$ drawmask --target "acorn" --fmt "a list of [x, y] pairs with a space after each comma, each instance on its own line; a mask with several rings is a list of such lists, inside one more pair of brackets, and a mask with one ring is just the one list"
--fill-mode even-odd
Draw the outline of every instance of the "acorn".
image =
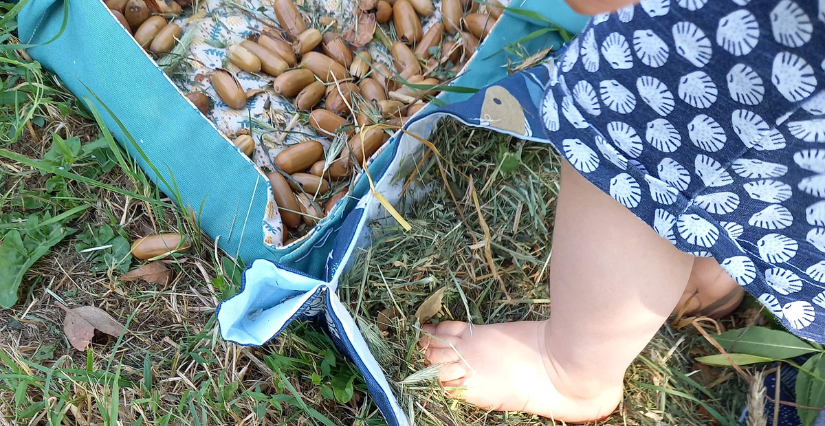
[[245, 155], [250, 156], [253, 152], [255, 147], [255, 143], [253, 138], [249, 135], [241, 135], [236, 138], [232, 143], [241, 150]]
[[417, 14], [422, 17], [426, 17], [432, 15], [434, 11], [434, 7], [431, 0], [408, 0]]
[[349, 149], [354, 160], [360, 165], [362, 164], [365, 158], [369, 159], [388, 138], [383, 129], [375, 128], [368, 131], [363, 134], [363, 140], [360, 132], [353, 135], [348, 142]]
[[296, 109], [303, 110], [309, 110], [323, 98], [325, 94], [325, 87], [323, 83], [315, 81], [302, 89], [300, 93], [296, 97], [294, 102]]
[[288, 174], [293, 174], [307, 169], [318, 160], [323, 157], [324, 153], [323, 145], [319, 142], [314, 140], [308, 140], [286, 148], [278, 153], [275, 157], [273, 161], [276, 166], [284, 172]]
[[394, 89], [394, 83], [392, 82], [394, 75], [385, 64], [379, 62], [379, 63], [374, 64], [374, 68], [372, 72], [369, 77], [374, 79], [384, 88], [385, 92], [390, 91]]
[[265, 34], [261, 34], [257, 41], [258, 44], [270, 50], [287, 63], [289, 67], [294, 67], [297, 63], [297, 59], [292, 49], [292, 45], [289, 43], [279, 38], [269, 36]]
[[203, 115], [208, 115], [210, 108], [210, 101], [208, 97], [204, 93], [200, 92], [192, 92], [186, 95], [186, 96], [196, 107]]
[[352, 76], [359, 79], [364, 77], [373, 69], [371, 64], [372, 60], [371, 54], [367, 51], [359, 51], [361, 52], [356, 52], [356, 54], [349, 69]]
[[326, 55], [345, 67], [349, 68], [353, 61], [352, 52], [341, 37], [336, 34], [328, 32], [323, 35], [322, 50]]
[[409, 43], [414, 43], [420, 41], [422, 34], [422, 29], [420, 21], [413, 7], [408, 0], [398, 0], [393, 6], [393, 16], [396, 32], [399, 38], [404, 40]]
[[482, 40], [489, 34], [496, 22], [496, 20], [490, 15], [478, 13], [472, 13], [466, 15], [464, 18], [464, 22], [466, 27], [477, 39]]
[[381, 85], [375, 80], [371, 78], [364, 78], [359, 84], [359, 89], [361, 97], [366, 100], [370, 102], [376, 102], [387, 99], [386, 93]]
[[402, 102], [395, 100], [385, 100], [378, 102], [378, 107], [382, 117], [386, 118], [402, 116], [404, 111], [405, 106]]
[[123, 13], [128, 2], [128, 0], [105, 0], [105, 3], [107, 7], [111, 10], [120, 12]]
[[126, 29], [129, 34], [132, 34], [132, 31], [128, 21], [126, 19], [124, 15], [119, 11], [115, 10], [111, 10], [111, 12], [116, 18], [122, 26]]
[[273, 88], [276, 94], [286, 97], [294, 97], [306, 87], [315, 81], [315, 76], [311, 71], [304, 69], [293, 69], [282, 74], [273, 81]]
[[246, 107], [246, 95], [240, 84], [234, 76], [228, 71], [224, 69], [218, 68], [211, 74], [211, 81], [214, 89], [223, 102], [227, 104], [230, 108], [237, 109], [242, 109]]
[[226, 52], [227, 58], [235, 65], [245, 71], [252, 73], [258, 73], [261, 69], [261, 62], [259, 58], [240, 45], [232, 45], [226, 48]]
[[312, 71], [320, 79], [325, 83], [329, 83], [337, 80], [339, 81], [344, 80], [350, 77], [346, 68], [342, 65], [324, 54], [317, 52], [307, 52], [302, 59], [303, 68]]
[[383, 24], [388, 22], [392, 18], [393, 8], [391, 4], [386, 1], [380, 0], [377, 5], [377, 10], [375, 15], [377, 23]]
[[323, 213], [317, 209], [310, 199], [308, 195], [304, 193], [299, 193], [295, 195], [297, 199], [301, 208], [302, 213], [305, 213], [302, 217], [303, 220], [307, 225], [312, 226], [316, 225], [318, 221], [324, 217]]
[[165, 18], [161, 16], [152, 16], [145, 21], [134, 33], [134, 38], [141, 47], [147, 47], [154, 37], [159, 33], [161, 29], [167, 25], [167, 22]]
[[460, 58], [461, 52], [461, 46], [457, 46], [454, 41], [448, 41], [442, 44], [441, 53], [441, 57], [440, 61], [443, 63], [450, 62], [454, 65], [458, 64]]
[[419, 101], [411, 105], [407, 108], [407, 115], [408, 117], [412, 117], [419, 111], [426, 107], [427, 103], [420, 101]]
[[293, 2], [290, 0], [275, 0], [273, 7], [277, 18], [282, 28], [286, 29], [292, 39], [297, 39], [297, 37], [307, 29], [306, 24]]
[[294, 54], [302, 55], [315, 49], [322, 41], [322, 36], [319, 30], [313, 28], [309, 28], [297, 36], [295, 44], [292, 46]]
[[435, 22], [424, 35], [416, 47], [415, 54], [416, 56], [426, 60], [431, 57], [430, 49], [441, 44], [442, 37], [444, 26], [441, 22]]
[[465, 55], [468, 59], [473, 56], [479, 45], [479, 40], [473, 35], [467, 32], [460, 32], [461, 41], [464, 51]]
[[500, 18], [504, 10], [501, 3], [496, 0], [486, 0], [487, 3], [486, 8], [487, 12], [496, 20]]
[[176, 16], [182, 14], [182, 9], [181, 5], [176, 2], [172, 0], [155, 0], [155, 3], [159, 9], [159, 13]]
[[274, 77], [280, 76], [289, 66], [288, 64], [275, 53], [259, 44], [248, 40], [243, 40], [240, 45], [260, 59], [262, 71]]
[[327, 193], [330, 187], [327, 181], [320, 177], [312, 174], [304, 173], [295, 173], [290, 176], [298, 185], [292, 182], [289, 182], [290, 187], [297, 192], [303, 191], [314, 196], [315, 194], [322, 195]]
[[157, 54], [162, 54], [169, 53], [175, 46], [182, 35], [182, 29], [176, 24], [166, 24], [155, 36], [150, 45], [149, 50]]
[[323, 109], [315, 109], [310, 114], [309, 123], [317, 132], [323, 135], [334, 137], [341, 127], [345, 126], [346, 120], [343, 118], [330, 111]]
[[461, 4], [461, 0], [443, 0], [441, 5], [442, 17], [444, 28], [449, 34], [454, 34], [461, 29], [461, 19], [463, 15], [463, 9]]
[[123, 13], [132, 30], [135, 31], [150, 17], [151, 12], [149, 8], [143, 0], [129, 0], [125, 7]]
[[177, 233], [161, 233], [163, 234], [152, 235], [141, 238], [133, 242], [131, 246], [131, 254], [139, 260], [145, 260], [176, 252], [188, 251], [191, 247], [189, 239]]
[[360, 89], [354, 84], [349, 82], [339, 83], [339, 86], [329, 86], [333, 89], [327, 96], [325, 107], [327, 110], [337, 114], [349, 114], [352, 103], [352, 94], [360, 94]]
[[275, 202], [278, 206], [283, 224], [291, 228], [297, 227], [301, 222], [301, 209], [295, 195], [289, 187], [285, 178], [277, 171], [266, 174], [270, 182]]
[[348, 187], [330, 197], [327, 202], [325, 206], [325, 214], [328, 215], [330, 214], [337, 203], [343, 199], [347, 195], [348, 191]]
[[392, 44], [391, 51], [392, 55], [395, 61], [395, 66], [398, 71], [409, 70], [413, 71], [413, 74], [420, 74], [421, 68], [415, 55], [408, 46], [398, 41]]

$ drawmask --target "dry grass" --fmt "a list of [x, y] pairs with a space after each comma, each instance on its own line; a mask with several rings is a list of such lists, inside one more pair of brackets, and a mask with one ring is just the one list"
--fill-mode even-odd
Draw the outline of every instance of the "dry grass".
[[[320, 328], [308, 323], [296, 324], [264, 348], [244, 348], [222, 341], [213, 314], [217, 302], [238, 290], [239, 275], [231, 260], [215, 250], [208, 240], [200, 237], [193, 251], [164, 260], [176, 273], [170, 285], [118, 282], [117, 275], [139, 264], [129, 259], [108, 266], [79, 253], [80, 236], [109, 226], [129, 240], [165, 229], [199, 237], [201, 232], [130, 163], [105, 172], [100, 162], [82, 157], [71, 170], [91, 176], [98, 182], [146, 196], [150, 201], [138, 201], [125, 195], [67, 179], [60, 190], [48, 190], [50, 175], [0, 156], [0, 232], [23, 226], [27, 214], [59, 214], [79, 205], [91, 205], [61, 223], [79, 231], [57, 245], [27, 272], [17, 305], [0, 312], [0, 425], [44, 424], [91, 425], [111, 424], [190, 425], [312, 424], [375, 425], [384, 424], [354, 367], [343, 359]], [[353, 312], [391, 380], [397, 382], [404, 407], [411, 407], [415, 424], [454, 425], [547, 424], [551, 421], [516, 413], [489, 413], [447, 398], [420, 361], [413, 315], [422, 300], [442, 285], [449, 289], [439, 319], [471, 320], [477, 324], [546, 318], [550, 310], [547, 282], [555, 197], [558, 189], [558, 159], [549, 148], [447, 122], [431, 138], [449, 161], [444, 177], [431, 159], [417, 175], [434, 190], [405, 214], [414, 227], [411, 233], [390, 225], [375, 230], [376, 243], [364, 252], [341, 284], [340, 296]], [[624, 402], [619, 412], [600, 425], [716, 425], [701, 404], [733, 419], [745, 405], [747, 387], [725, 370], [694, 365], [692, 357], [707, 350], [698, 334], [664, 327], [627, 372]], [[35, 160], [43, 158], [53, 147], [52, 131], [65, 139], [76, 137], [85, 145], [99, 139], [98, 127], [49, 73], [8, 62], [22, 59], [11, 51], [4, 51], [0, 77], [5, 82], [19, 75], [16, 88], [33, 87], [41, 82], [54, 91], [48, 100], [31, 99], [18, 106], [0, 105], [1, 147]], [[54, 302], [100, 307], [129, 327], [122, 340], [98, 335], [86, 353], [72, 349], [62, 331], [63, 314]], [[343, 379], [354, 376], [354, 393], [350, 399], [329, 394]], [[485, 238], [478, 210], [489, 228], [490, 259], [484, 251]], [[34, 112], [29, 123], [19, 121], [28, 112]]]

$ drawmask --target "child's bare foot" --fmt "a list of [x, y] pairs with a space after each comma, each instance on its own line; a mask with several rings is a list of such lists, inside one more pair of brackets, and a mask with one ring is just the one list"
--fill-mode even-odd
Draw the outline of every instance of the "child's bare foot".
[[456, 397], [483, 408], [501, 411], [522, 411], [572, 423], [595, 421], [610, 415], [621, 401], [622, 382], [582, 386], [581, 381], [565, 372], [553, 357], [545, 340], [547, 321], [537, 322], [519, 322], [469, 327], [465, 322], [441, 322], [437, 326], [427, 325], [422, 329], [433, 338], [425, 336], [420, 343], [426, 350], [426, 358], [433, 364], [445, 364], [439, 378], [444, 386], [450, 388], [465, 388], [450, 393]]
[[682, 296], [673, 313], [677, 315], [684, 309], [684, 316], [704, 315], [714, 318], [721, 318], [728, 315], [739, 306], [744, 296], [745, 290], [735, 282], [713, 258], [696, 257], [694, 261], [689, 280]]

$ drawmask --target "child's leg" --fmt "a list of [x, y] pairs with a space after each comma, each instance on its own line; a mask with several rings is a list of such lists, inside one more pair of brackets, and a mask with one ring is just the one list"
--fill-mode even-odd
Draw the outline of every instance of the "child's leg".
[[674, 310], [674, 314], [679, 314], [687, 302], [688, 306], [684, 310], [684, 315], [703, 315], [717, 318], [725, 316], [734, 310], [741, 303], [745, 292], [743, 288], [734, 281], [713, 258], [696, 258], [685, 290], [678, 304]]
[[691, 272], [693, 257], [678, 250], [618, 203], [589, 183], [565, 162], [562, 168], [562, 183], [556, 219], [550, 274], [551, 298], [551, 319], [541, 322], [524, 322], [468, 327], [465, 323], [447, 322], [424, 329], [438, 338], [421, 342], [429, 347], [427, 355], [432, 363], [452, 363], [444, 368], [440, 378], [446, 386], [465, 386], [460, 397], [479, 406], [502, 410], [526, 411], [571, 422], [594, 420], [610, 414], [619, 402], [625, 370], [660, 327], [682, 295]]

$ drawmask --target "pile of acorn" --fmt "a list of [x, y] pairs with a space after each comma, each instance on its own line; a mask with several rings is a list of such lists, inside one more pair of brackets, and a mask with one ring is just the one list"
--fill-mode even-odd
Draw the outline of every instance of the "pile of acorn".
[[[383, 38], [392, 56], [394, 70], [381, 62], [373, 60], [365, 45], [354, 50], [330, 18], [319, 18], [318, 23], [324, 31], [308, 26], [292, 0], [274, 0], [274, 12], [282, 31], [256, 34], [238, 44], [226, 47], [227, 60], [243, 71], [273, 77], [272, 86], [275, 93], [293, 99], [296, 110], [309, 111], [309, 124], [320, 134], [333, 139], [345, 136], [350, 139], [336, 159], [325, 159], [324, 147], [319, 141], [307, 140], [281, 151], [273, 160], [278, 170], [268, 174], [283, 222], [288, 228], [298, 228], [302, 221], [311, 227], [330, 212], [333, 206], [346, 195], [346, 187], [332, 192], [330, 183], [340, 182], [377, 151], [389, 138], [385, 130], [374, 128], [362, 135], [355, 131], [362, 126], [382, 123], [400, 125], [425, 106], [427, 97], [436, 93], [442, 81], [432, 76], [437, 69], [448, 69], [455, 74], [470, 57], [503, 12], [497, 0], [485, 0], [486, 13], [479, 13], [479, 4], [471, 0], [442, 0], [442, 20], [431, 25], [425, 34], [420, 20], [432, 15], [435, 9], [431, 0], [360, 0], [357, 10], [360, 24], [362, 15], [368, 16], [365, 21], [388, 26], [391, 19], [397, 38], [394, 42]], [[192, 0], [105, 0], [113, 13], [133, 35], [140, 45], [159, 56], [171, 52], [181, 35], [181, 27], [167, 21], [166, 16], [178, 16]], [[247, 99], [255, 94], [245, 92], [235, 76], [228, 70], [219, 67], [211, 73], [210, 83], [222, 102], [234, 109], [245, 109]], [[207, 116], [210, 109], [210, 98], [202, 92], [192, 92], [186, 96]], [[236, 138], [234, 142], [247, 156], [252, 154], [255, 141], [247, 134]], [[326, 200], [323, 213], [316, 201]]]

